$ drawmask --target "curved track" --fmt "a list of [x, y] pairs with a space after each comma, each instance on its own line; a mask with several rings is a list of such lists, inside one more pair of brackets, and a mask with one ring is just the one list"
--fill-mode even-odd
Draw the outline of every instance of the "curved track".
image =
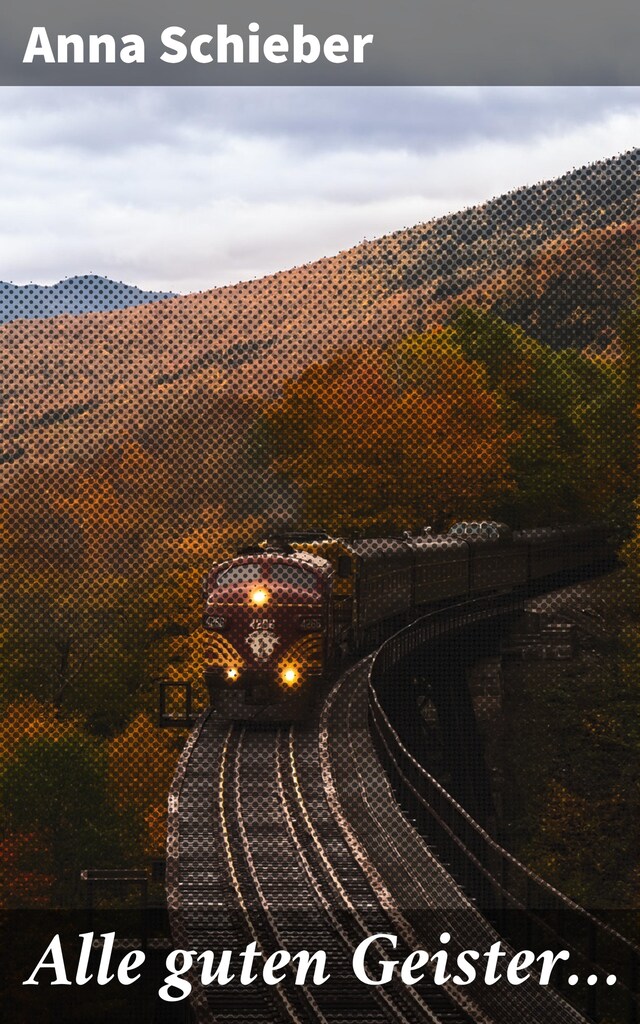
[[[192, 1003], [199, 1021], [226, 1024], [290, 1021], [300, 1024], [400, 1024], [510, 1024], [520, 1020], [537, 1024], [579, 1024], [586, 1019], [556, 991], [532, 978], [527, 984], [485, 983], [484, 976], [468, 985], [452, 983], [456, 958], [464, 949], [486, 954], [496, 942], [508, 957], [513, 952], [440, 859], [448, 856], [469, 892], [478, 891], [488, 911], [518, 908], [536, 925], [534, 906], [550, 907], [562, 922], [568, 910], [588, 929], [587, 955], [573, 946], [584, 979], [591, 970], [603, 976], [593, 951], [609, 940], [628, 963], [618, 989], [568, 993], [575, 1004], [586, 1007], [592, 1020], [604, 1005], [612, 1007], [611, 1021], [638, 1021], [635, 985], [638, 957], [633, 946], [571, 903], [500, 848], [404, 748], [379, 698], [406, 659], [455, 631], [514, 612], [520, 600], [508, 595], [464, 603], [427, 615], [386, 640], [377, 652], [345, 673], [332, 687], [314, 720], [302, 726], [262, 730], [223, 724], [212, 710], [203, 715], [189, 737], [178, 766], [169, 799], [167, 894], [175, 946], [195, 950], [212, 950], [217, 963], [223, 950], [229, 950], [234, 977], [229, 984], [201, 984], [194, 971]], [[448, 955], [448, 976], [439, 978], [432, 955], [424, 977], [417, 985], [404, 985], [396, 973], [386, 986], [369, 987], [354, 976], [351, 956], [360, 942], [380, 933], [366, 962], [373, 972], [379, 959], [402, 960], [414, 948]], [[325, 952], [327, 979], [324, 983], [298, 983], [293, 963], [281, 967], [277, 985], [264, 980], [262, 969], [275, 950]], [[256, 946], [255, 983], [241, 984], [241, 951]], [[525, 948], [564, 948], [563, 932], [554, 931], [555, 940]], [[421, 823], [422, 835], [402, 810], [398, 798]], [[425, 834], [439, 844], [439, 855], [423, 840]], [[384, 935], [398, 936], [393, 953]]]
[[[201, 754], [207, 746], [218, 768], [209, 779], [209, 807], [222, 840], [213, 872], [197, 868], [199, 863], [211, 862], [210, 833], [198, 843], [193, 830], [178, 839], [179, 847], [189, 850], [189, 866], [182, 855], [171, 872], [170, 888], [175, 938], [187, 948], [240, 949], [253, 941], [266, 955], [277, 949], [326, 951], [328, 981], [321, 985], [295, 985], [293, 970], [280, 985], [239, 986], [198, 988], [195, 1002], [199, 1018], [221, 1022], [251, 1019], [342, 1024], [378, 1024], [386, 1021], [433, 1024], [467, 1024], [472, 1018], [429, 980], [409, 988], [396, 979], [388, 986], [370, 988], [355, 980], [350, 966], [354, 948], [375, 932], [398, 933], [386, 895], [375, 890], [373, 865], [359, 863], [349, 848], [323, 791], [317, 730], [256, 732], [233, 728], [223, 732], [211, 714], [200, 726], [198, 742], [193, 745], [181, 786], [181, 821], [204, 785]], [[388, 957], [391, 949], [377, 945], [370, 953]]]
[[329, 980], [323, 985], [296, 985], [293, 969], [287, 968], [282, 983], [269, 986], [261, 980], [260, 958], [256, 962], [258, 981], [241, 987], [237, 977], [227, 986], [194, 984], [193, 1004], [199, 1020], [221, 1024], [250, 1020], [262, 1024], [270, 1021], [319, 1022], [323, 1024], [377, 1024], [382, 1021], [433, 1024], [526, 1020], [542, 1024], [573, 1024], [584, 1019], [555, 994], [538, 986], [435, 984], [431, 975], [415, 986], [403, 985], [397, 975], [388, 986], [368, 987], [353, 976], [351, 957], [358, 943], [376, 932], [398, 935], [398, 951], [383, 943], [372, 948], [369, 961], [373, 970], [379, 958], [403, 959], [413, 948], [442, 949], [442, 932], [453, 933], [447, 949], [451, 955], [466, 947], [485, 951], [499, 937], [457, 885], [400, 810], [375, 751], [369, 731], [367, 711], [368, 662], [363, 662], [344, 676], [330, 693], [317, 720], [303, 728], [256, 731], [220, 725], [208, 711], [192, 734], [177, 771], [170, 800], [168, 892], [175, 946], [190, 949], [234, 950], [235, 970], [239, 970], [238, 952], [254, 941], [266, 957], [276, 949], [326, 951]]
[[393, 931], [392, 924], [366, 874], [352, 858], [318, 783], [316, 745], [312, 738], [287, 729], [268, 735], [231, 730], [227, 735], [218, 796], [223, 833], [226, 837], [228, 868], [234, 895], [243, 909], [247, 929], [262, 948], [325, 950], [331, 977], [325, 985], [296, 987], [286, 982], [272, 990], [290, 1019], [332, 1022], [425, 1021], [468, 1021], [439, 989], [426, 984], [413, 988], [399, 984], [371, 989], [356, 982], [351, 973], [351, 954], [359, 942], [377, 932]]

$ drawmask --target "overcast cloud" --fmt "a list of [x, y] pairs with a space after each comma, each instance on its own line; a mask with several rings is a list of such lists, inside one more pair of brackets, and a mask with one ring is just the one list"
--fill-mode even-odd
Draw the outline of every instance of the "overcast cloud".
[[457, 89], [379, 88], [230, 89], [0, 88], [0, 280], [46, 283], [76, 274], [97, 273], [149, 289], [187, 292], [254, 277], [336, 253], [361, 241], [450, 212], [637, 146], [640, 135], [640, 88]]

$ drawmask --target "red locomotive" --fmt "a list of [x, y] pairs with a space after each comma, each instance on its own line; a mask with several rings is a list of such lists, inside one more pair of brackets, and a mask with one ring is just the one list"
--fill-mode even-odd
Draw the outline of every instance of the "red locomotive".
[[448, 603], [508, 592], [535, 593], [611, 566], [613, 553], [603, 526], [589, 525], [514, 532], [503, 524], [490, 522], [456, 523], [446, 536], [425, 532], [401, 537], [348, 540], [320, 534], [291, 534], [284, 540], [245, 551], [237, 557], [213, 567], [206, 580], [204, 624], [210, 638], [205, 660], [205, 677], [212, 705], [228, 720], [264, 722], [292, 721], [303, 718], [318, 694], [320, 681], [329, 679], [344, 656], [373, 649], [387, 635], [415, 617]]
[[291, 721], [304, 717], [329, 666], [333, 644], [332, 604], [330, 599], [333, 569], [327, 560], [305, 552], [288, 552], [268, 549], [250, 550], [213, 568], [205, 581], [205, 608], [203, 623], [210, 635], [209, 648], [205, 654], [205, 679], [212, 704], [225, 717], [236, 720]]

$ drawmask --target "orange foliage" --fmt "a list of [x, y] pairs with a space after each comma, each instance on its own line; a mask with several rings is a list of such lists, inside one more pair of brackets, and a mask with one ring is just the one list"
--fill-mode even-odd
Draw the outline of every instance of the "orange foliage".
[[511, 486], [505, 439], [495, 398], [487, 389], [478, 367], [449, 352], [436, 388], [400, 387], [389, 378], [384, 354], [368, 352], [312, 368], [284, 389], [282, 398], [267, 414], [268, 431], [275, 440], [274, 470], [302, 489], [309, 521], [340, 531], [350, 524], [355, 531], [386, 527], [411, 528], [428, 522], [439, 523], [471, 511], [482, 514]]
[[145, 852], [150, 856], [162, 856], [166, 845], [167, 815], [167, 804], [166, 799], [160, 803], [150, 806], [144, 818], [148, 833], [148, 839]]
[[34, 737], [45, 734], [52, 739], [56, 740], [78, 729], [78, 721], [73, 719], [61, 720], [54, 706], [39, 701], [27, 695], [23, 700], [8, 705], [0, 717], [0, 765], [10, 759], [14, 754], [18, 746], [25, 737]]
[[158, 804], [158, 795], [168, 792], [179, 753], [174, 738], [161, 731], [141, 712], [123, 732], [108, 743], [108, 785], [114, 804], [121, 808], [131, 806], [142, 812], [149, 831], [148, 841], [144, 844], [152, 852], [157, 853], [161, 843], [164, 821], [163, 804]]

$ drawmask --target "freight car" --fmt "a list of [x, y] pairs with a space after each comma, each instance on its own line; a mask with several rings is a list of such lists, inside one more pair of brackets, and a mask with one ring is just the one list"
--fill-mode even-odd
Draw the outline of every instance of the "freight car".
[[453, 602], [494, 594], [535, 592], [606, 567], [612, 559], [606, 531], [602, 526], [578, 526], [514, 532], [503, 523], [473, 521], [457, 523], [444, 536], [425, 531], [400, 537], [347, 540], [320, 533], [289, 534], [240, 552], [237, 557], [213, 567], [204, 583], [205, 606], [203, 620], [210, 641], [205, 656], [205, 678], [212, 704], [229, 720], [288, 721], [305, 718], [323, 679], [330, 678], [346, 657], [372, 649], [386, 635], [424, 613]]

